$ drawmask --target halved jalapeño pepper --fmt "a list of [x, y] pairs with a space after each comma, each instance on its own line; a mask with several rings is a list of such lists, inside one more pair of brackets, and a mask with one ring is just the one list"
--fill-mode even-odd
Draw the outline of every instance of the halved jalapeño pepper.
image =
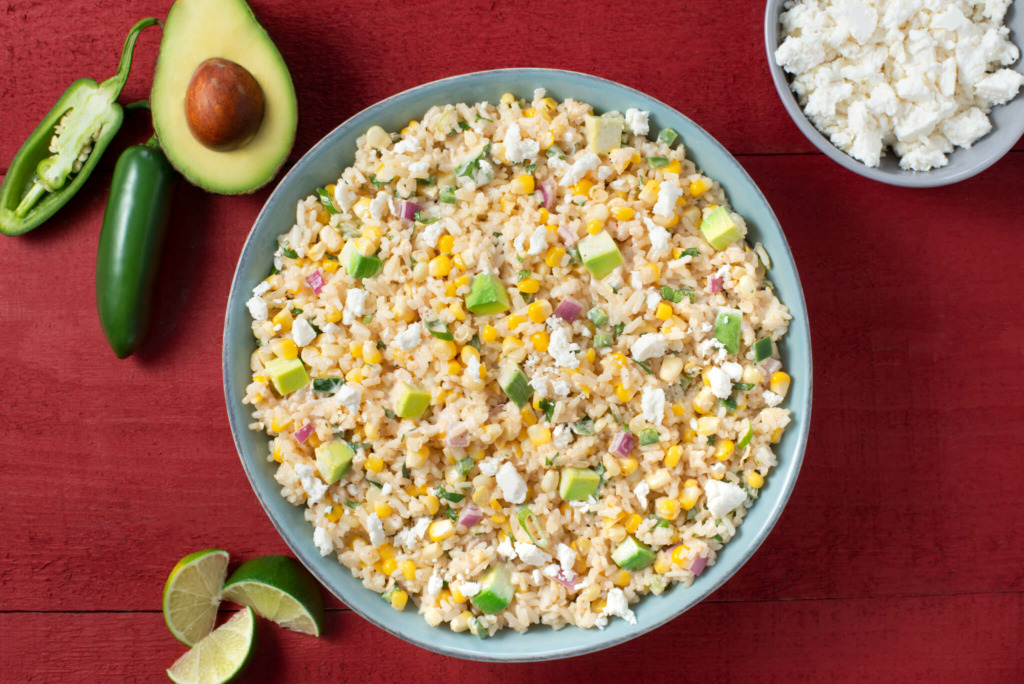
[[134, 45], [142, 30], [160, 22], [155, 18], [147, 18], [137, 23], [131, 30], [124, 45], [117, 74], [102, 83], [87, 78], [79, 79], [72, 84], [23, 145], [12, 162], [0, 188], [0, 234], [20, 235], [36, 227], [49, 218], [71, 198], [85, 182], [123, 121], [123, 110], [116, 101], [129, 75]]

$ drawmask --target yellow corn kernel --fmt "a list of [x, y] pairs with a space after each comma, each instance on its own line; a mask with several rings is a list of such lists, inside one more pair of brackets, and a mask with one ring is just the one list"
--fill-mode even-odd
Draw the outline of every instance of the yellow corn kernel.
[[514, 337], [504, 337], [502, 344], [502, 354], [507, 355], [524, 346], [522, 341]]
[[[598, 600], [592, 601], [590, 605], [591, 611], [599, 614], [603, 611], [606, 606], [606, 599], [600, 597]], [[592, 585], [596, 588], [596, 585]]]
[[491, 518], [494, 523], [499, 525], [503, 524], [507, 521], [507, 517], [502, 513], [495, 513]]
[[496, 341], [498, 337], [498, 333], [496, 329], [490, 325], [485, 325], [481, 333], [482, 341], [490, 343]]
[[661, 169], [663, 173], [670, 173], [679, 174], [681, 170], [681, 163], [677, 160], [672, 160], [671, 162]]
[[253, 381], [256, 382], [261, 382], [265, 383], [267, 380], [266, 376], [265, 376], [257, 374], [253, 376]]
[[692, 443], [695, 439], [697, 435], [696, 431], [691, 428], [689, 428], [684, 431], [683, 436], [683, 441], [687, 443]]
[[711, 187], [709, 182], [703, 177], [702, 177], [690, 182], [689, 187], [690, 196], [698, 197], [706, 192]]
[[632, 534], [636, 532], [643, 519], [639, 514], [634, 513], [628, 516], [624, 524], [627, 533]]
[[452, 604], [453, 602], [452, 594], [450, 589], [443, 589], [437, 594], [438, 603], [445, 603]]
[[407, 468], [420, 468], [425, 464], [429, 454], [429, 447], [424, 446], [416, 450], [408, 450], [406, 453], [405, 463]]
[[448, 306], [448, 310], [457, 321], [465, 321], [467, 316], [463, 309], [461, 301], [456, 301]]
[[510, 189], [514, 194], [523, 195], [527, 195], [533, 193], [535, 188], [535, 182], [534, 177], [530, 174], [522, 174], [514, 178], [510, 183]]
[[775, 394], [783, 398], [786, 396], [791, 382], [790, 376], [781, 370], [771, 375], [770, 382], [770, 390]]
[[763, 486], [765, 481], [763, 476], [759, 473], [755, 471], [746, 472], [745, 479], [746, 483], [753, 489], [759, 489]]
[[596, 351], [592, 348], [588, 348], [584, 355], [586, 359], [589, 363], [593, 363], [596, 358]]
[[672, 215], [668, 218], [656, 215], [652, 218], [652, 222], [664, 228], [671, 228], [678, 224], [680, 219], [678, 212], [673, 211]]
[[528, 118], [532, 118], [536, 116], [536, 108], [531, 107], [524, 109], [522, 113], [524, 117]]
[[399, 563], [399, 568], [401, 571], [404, 578], [409, 581], [413, 580], [415, 578], [416, 566], [412, 560], [404, 560]]
[[603, 228], [603, 223], [600, 221], [595, 219], [588, 222], [586, 228], [589, 235], [595, 235], [601, 232]]
[[633, 393], [630, 389], [625, 387], [623, 384], [619, 383], [616, 388], [616, 395], [619, 400], [624, 403], [629, 401], [633, 398]]
[[660, 320], [667, 320], [671, 318], [673, 314], [673, 310], [670, 304], [662, 300], [658, 305], [656, 309], [656, 317]]
[[452, 600], [456, 603], [465, 603], [467, 599], [457, 587], [453, 586], [450, 588], [451, 596]]
[[440, 237], [437, 244], [439, 253], [446, 255], [450, 255], [452, 252], [454, 244], [454, 237], [448, 234], [445, 234]]
[[292, 422], [291, 416], [286, 416], [282, 418], [275, 417], [271, 422], [271, 428], [273, 432], [281, 434]]
[[432, 541], [439, 542], [451, 537], [454, 532], [454, 524], [449, 520], [445, 519], [432, 522], [428, 529], [428, 536]]
[[660, 555], [656, 560], [653, 566], [656, 573], [661, 574], [665, 574], [671, 570], [671, 564], [662, 557]]
[[273, 317], [272, 322], [275, 327], [280, 326], [279, 331], [290, 331], [293, 323], [293, 317], [290, 310], [286, 308], [282, 310]]
[[537, 424], [536, 424], [529, 427], [527, 431], [530, 439], [534, 446], [541, 446], [551, 441], [551, 432], [547, 427]]
[[781, 440], [783, 433], [783, 428], [778, 428], [773, 431], [770, 437], [770, 442], [774, 444], [778, 444]]
[[[380, 351], [374, 344], [368, 348], [364, 348], [363, 355], [363, 361], [369, 364], [378, 364], [381, 362], [382, 358]], [[369, 346], [371, 343], [367, 343]]]
[[584, 396], [589, 399], [591, 391], [589, 385], [585, 384], [580, 384], [580, 389]]
[[565, 255], [566, 251], [562, 246], [554, 246], [549, 249], [545, 258], [545, 262], [549, 267], [554, 268], [560, 265], [562, 259]]
[[624, 368], [628, 365], [628, 360], [622, 352], [616, 352], [612, 354], [611, 353], [610, 357], [616, 365], [620, 368]]
[[361, 236], [371, 241], [377, 240], [382, 236], [382, 232], [379, 226], [375, 224], [366, 224], [363, 228]]
[[372, 219], [370, 212], [371, 199], [368, 197], [362, 197], [353, 205], [352, 210], [363, 222], [368, 221]]
[[723, 461], [729, 458], [733, 453], [735, 449], [734, 441], [726, 439], [728, 440], [722, 440], [716, 443], [714, 455], [718, 460]]
[[373, 423], [367, 423], [364, 427], [365, 436], [369, 440], [375, 440], [379, 438], [379, 429], [377, 425]]
[[676, 403], [671, 406], [671, 410], [674, 416], [678, 417], [683, 415], [685, 412], [684, 406], [680, 403]]
[[435, 515], [439, 509], [440, 503], [437, 497], [431, 494], [429, 494], [424, 497], [421, 497], [421, 501], [428, 510], [431, 515]]
[[407, 605], [408, 599], [408, 594], [403, 590], [398, 590], [392, 593], [390, 602], [393, 609], [397, 611], [403, 611]]
[[547, 331], [540, 331], [532, 334], [530, 337], [532, 344], [537, 351], [543, 353], [548, 350], [549, 342], [549, 337]]
[[457, 294], [457, 285], [453, 282], [449, 282], [445, 284], [445, 295], [449, 297], [455, 297]]
[[653, 205], [656, 201], [659, 193], [660, 185], [656, 180], [649, 180], [644, 186], [638, 196], [641, 201], [647, 204]]
[[693, 405], [696, 412], [705, 415], [711, 411], [715, 400], [715, 396], [709, 387], [702, 387], [700, 391], [695, 397], [693, 401]]
[[665, 497], [661, 497], [656, 500], [655, 505], [656, 510], [659, 516], [667, 520], [674, 520], [680, 515], [680, 505], [679, 501], [673, 498]]
[[704, 416], [697, 420], [697, 433], [704, 436], [708, 436], [716, 434], [720, 424], [720, 420], [714, 416]]
[[352, 368], [345, 376], [346, 381], [352, 383], [358, 383], [362, 381], [363, 377], [362, 368]]
[[672, 468], [679, 464], [682, 454], [682, 448], [678, 445], [672, 445], [667, 451], [663, 461], [667, 467]]
[[545, 300], [539, 300], [531, 303], [528, 308], [528, 316], [531, 321], [535, 323], [544, 323], [552, 314], [552, 308], [549, 302]]
[[519, 314], [510, 314], [506, 319], [509, 330], [513, 330], [521, 324], [526, 321], [526, 317]]
[[325, 271], [329, 273], [333, 273], [338, 271], [339, 267], [339, 263], [331, 259], [324, 259], [321, 264], [321, 268]]
[[341, 505], [333, 504], [329, 512], [325, 516], [326, 519], [331, 522], [337, 522], [341, 518], [345, 511], [345, 507]]
[[328, 322], [335, 323], [340, 322], [343, 316], [342, 311], [333, 307], [328, 305], [327, 310], [325, 317]]
[[515, 101], [515, 97], [511, 92], [507, 92], [502, 95], [500, 99], [500, 103], [504, 105], [512, 105]]
[[593, 186], [592, 182], [586, 179], [581, 179], [573, 188], [573, 194], [589, 197], [589, 194]]
[[628, 476], [637, 470], [638, 466], [637, 458], [629, 457], [621, 461], [620, 466], [622, 475]]
[[474, 504], [482, 507], [490, 501], [492, 492], [488, 487], [480, 487], [475, 490], [471, 498]]
[[695, 506], [700, 494], [698, 487], [686, 487], [680, 496], [680, 504], [683, 510], [689, 511]]
[[557, 103], [552, 97], [546, 97], [541, 100], [541, 106], [545, 111], [552, 112], [557, 108]]
[[628, 221], [634, 219], [635, 212], [633, 208], [628, 206], [618, 206], [611, 209], [611, 213], [616, 220], [621, 221]]
[[379, 571], [386, 575], [390, 576], [398, 569], [398, 563], [392, 558], [381, 561], [378, 566]]
[[690, 550], [685, 544], [680, 544], [672, 550], [671, 557], [672, 562], [677, 565], [682, 565], [687, 559], [686, 553]]
[[521, 411], [521, 417], [523, 422], [528, 426], [532, 426], [537, 423], [537, 419], [535, 414], [533, 410], [528, 407], [524, 407]]
[[613, 584], [618, 587], [625, 587], [631, 582], [631, 572], [624, 570], [619, 570], [613, 574], [612, 579]]
[[432, 277], [446, 277], [450, 274], [452, 267], [451, 259], [446, 255], [442, 254], [430, 260], [428, 265], [429, 271], [429, 275]]
[[453, 360], [448, 363], [447, 367], [447, 371], [449, 375], [455, 376], [460, 374], [462, 370], [462, 365], [457, 361]]
[[286, 339], [276, 339], [271, 343], [271, 348], [275, 355], [283, 359], [295, 359], [298, 355], [298, 348], [294, 341]]
[[381, 472], [384, 468], [383, 458], [374, 456], [373, 457], [367, 458], [364, 466], [366, 470], [373, 472]]
[[550, 217], [549, 211], [545, 208], [541, 208], [538, 213], [538, 223], [541, 225], [546, 225]]
[[466, 266], [463, 258], [461, 254], [458, 254], [453, 257], [453, 265], [457, 268], [461, 270], [466, 270]]
[[462, 347], [459, 355], [463, 363], [468, 365], [470, 357], [479, 359], [480, 355], [479, 351], [474, 347], [470, 345], [466, 345]]
[[392, 512], [392, 507], [388, 504], [382, 500], [378, 500], [374, 506], [374, 511], [381, 519], [388, 517]]
[[649, 263], [644, 265], [641, 271], [641, 280], [646, 284], [650, 284], [656, 282], [660, 277], [661, 273], [661, 269], [659, 265], [655, 263]]
[[[531, 277], [520, 280], [517, 287], [521, 293], [534, 294], [538, 292], [540, 287], [540, 284], [538, 280]], [[513, 327], [511, 319], [514, 315], [509, 316], [509, 324], [511, 330]], [[517, 317], [518, 321], [522, 317]]]
[[458, 352], [457, 346], [453, 341], [447, 340], [436, 340], [433, 344], [434, 355], [439, 359], [447, 361], [455, 358]]

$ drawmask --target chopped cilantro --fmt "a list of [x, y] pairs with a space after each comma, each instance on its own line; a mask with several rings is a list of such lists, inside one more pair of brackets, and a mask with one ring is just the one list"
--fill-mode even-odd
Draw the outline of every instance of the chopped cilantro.
[[441, 189], [439, 200], [443, 203], [456, 204], [457, 200], [455, 196], [455, 188], [452, 186], [447, 186]]

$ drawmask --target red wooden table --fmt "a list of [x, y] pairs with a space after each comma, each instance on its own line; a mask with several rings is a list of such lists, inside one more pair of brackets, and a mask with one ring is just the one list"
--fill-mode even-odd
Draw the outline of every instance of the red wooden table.
[[[602, 0], [574, 3], [425, 2], [381, 7], [361, 2], [258, 0], [251, 3], [291, 66], [299, 99], [301, 124], [292, 161], [340, 122], [366, 106], [407, 87], [462, 72], [509, 66], [545, 66], [585, 71], [638, 88], [690, 115], [736, 155], [764, 192], [785, 228], [806, 288], [816, 365], [814, 416], [803, 472], [781, 522], [755, 557], [720, 592], [659, 630], [610, 651], [562, 662], [506, 666], [459, 661], [423, 651], [386, 634], [331, 599], [326, 634], [320, 640], [268, 627], [247, 681], [546, 681], [675, 680], [690, 681], [1024, 681], [1024, 393], [1022, 248], [1024, 151], [1021, 146], [979, 177], [949, 188], [902, 190], [862, 180], [817, 153], [789, 121], [773, 89], [762, 50], [762, 6], [748, 0], [640, 5]], [[147, 121], [136, 113], [81, 194], [50, 223], [25, 237], [0, 239], [0, 379], [4, 393], [0, 449], [0, 681], [156, 681], [183, 650], [163, 626], [159, 595], [168, 570], [179, 557], [196, 549], [220, 545], [239, 559], [287, 550], [250, 490], [232, 444], [224, 409], [219, 361], [223, 315], [232, 271], [246, 234], [269, 191], [232, 199], [181, 186], [160, 278], [158, 311], [151, 339], [135, 357], [119, 362], [105, 344], [94, 309], [94, 255], [113, 162], [120, 148], [148, 138]], [[112, 75], [124, 35], [138, 17], [165, 16], [171, 0], [7, 0], [0, 8], [0, 174], [44, 113], [75, 77]], [[123, 102], [146, 97], [159, 38], [146, 32]]]

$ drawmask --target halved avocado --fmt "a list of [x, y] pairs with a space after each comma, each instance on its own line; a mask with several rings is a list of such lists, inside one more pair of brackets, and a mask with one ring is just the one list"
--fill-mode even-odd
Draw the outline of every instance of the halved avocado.
[[[244, 0], [177, 0], [171, 8], [165, 23], [151, 94], [151, 103], [154, 127], [161, 145], [171, 163], [192, 183], [214, 193], [233, 195], [253, 192], [273, 178], [291, 151], [297, 125], [297, 103], [293, 83], [283, 58]], [[186, 93], [197, 67], [211, 59], [227, 60], [240, 66], [254, 78], [263, 96], [264, 108], [261, 123], [252, 138], [235, 149], [220, 151], [208, 148], [193, 136], [186, 115]]]

